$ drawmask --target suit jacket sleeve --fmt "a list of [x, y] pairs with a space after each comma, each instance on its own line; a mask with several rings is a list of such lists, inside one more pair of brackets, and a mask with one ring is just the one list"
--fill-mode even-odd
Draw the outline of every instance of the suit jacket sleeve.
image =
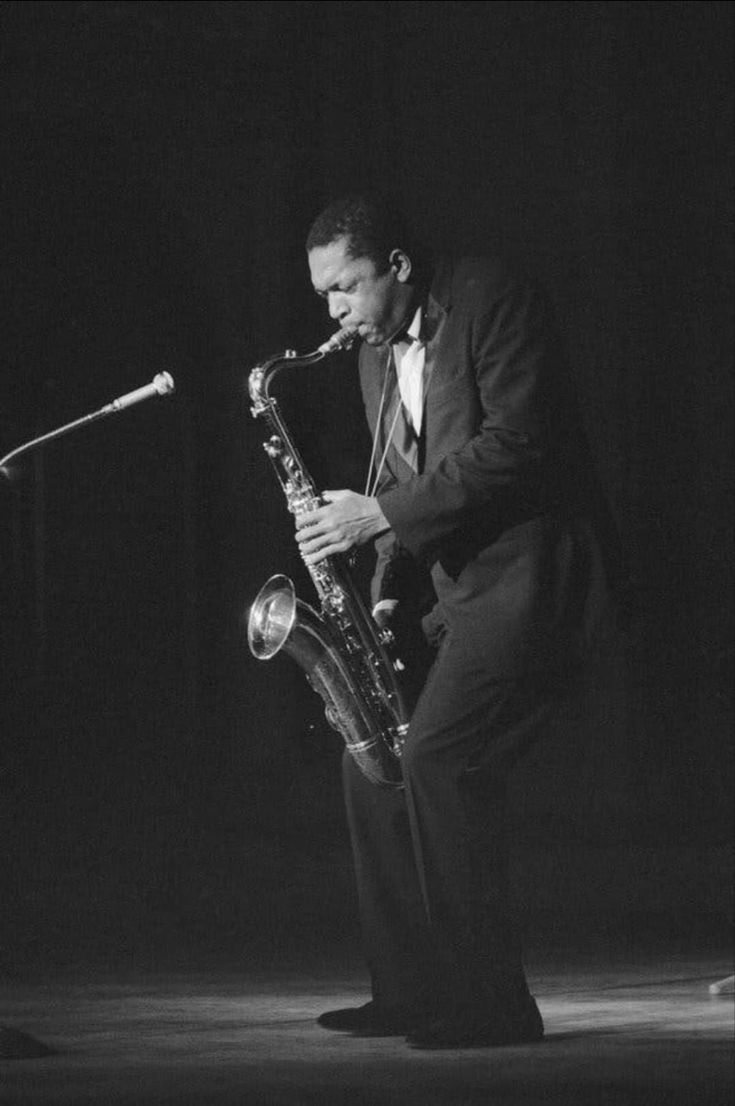
[[[400, 570], [400, 565], [410, 556], [400, 542], [395, 532], [390, 529], [378, 535], [374, 542], [376, 558], [371, 584], [371, 599], [373, 606], [381, 600], [389, 600], [400, 601], [404, 599], [403, 588], [403, 574]], [[384, 470], [379, 483], [378, 490], [379, 495], [391, 488], [397, 486], [396, 480], [388, 470]]]

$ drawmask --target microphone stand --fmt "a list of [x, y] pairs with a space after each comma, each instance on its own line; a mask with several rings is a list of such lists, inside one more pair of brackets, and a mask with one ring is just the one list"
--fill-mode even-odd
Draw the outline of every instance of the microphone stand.
[[157, 375], [151, 383], [118, 398], [95, 411], [22, 444], [0, 459], [0, 474], [12, 480], [14, 471], [7, 467], [9, 463], [30, 451], [75, 430], [107, 416], [117, 413], [134, 404], [153, 396], [170, 394], [174, 389], [174, 381], [168, 371]]
[[[25, 454], [75, 430], [107, 416], [118, 413], [130, 406], [156, 395], [166, 396], [175, 390], [174, 380], [168, 372], [157, 374], [151, 383], [118, 398], [95, 411], [35, 438], [17, 447], [0, 459], [0, 475], [10, 482], [15, 478], [15, 470], [9, 465]], [[20, 1030], [0, 1026], [0, 1060], [37, 1058], [54, 1054], [53, 1049]]]

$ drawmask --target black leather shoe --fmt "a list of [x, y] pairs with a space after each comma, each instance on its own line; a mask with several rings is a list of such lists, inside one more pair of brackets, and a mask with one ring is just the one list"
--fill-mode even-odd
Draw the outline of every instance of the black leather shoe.
[[543, 1037], [544, 1030], [542, 1018], [533, 999], [522, 1013], [495, 1014], [484, 1020], [479, 1020], [476, 1014], [472, 1017], [457, 1015], [451, 1018], [446, 1017], [435, 1020], [424, 1027], [407, 1035], [407, 1043], [418, 1049], [432, 1049], [486, 1047], [496, 1047], [539, 1042]]
[[373, 1000], [360, 1007], [338, 1009], [325, 1012], [317, 1018], [317, 1024], [326, 1029], [347, 1032], [362, 1036], [402, 1036], [417, 1030], [423, 1021], [411, 1008], [395, 1007], [385, 1007]]

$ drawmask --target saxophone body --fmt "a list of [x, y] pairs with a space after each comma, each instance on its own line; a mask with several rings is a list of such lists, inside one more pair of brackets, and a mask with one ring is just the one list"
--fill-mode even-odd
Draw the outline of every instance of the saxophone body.
[[[374, 783], [386, 787], [402, 787], [400, 757], [410, 718], [397, 675], [402, 663], [390, 655], [391, 635], [378, 629], [352, 580], [345, 557], [333, 556], [307, 567], [319, 598], [319, 610], [297, 598], [292, 581], [282, 574], [271, 577], [259, 591], [248, 612], [248, 643], [254, 657], [266, 661], [282, 650], [298, 662], [311, 686], [323, 698], [327, 721], [344, 739], [347, 749], [364, 775]], [[270, 394], [269, 387], [281, 369], [314, 365], [333, 352], [350, 347], [354, 335], [343, 329], [312, 353], [300, 356], [289, 350], [252, 369], [248, 383], [253, 416], [265, 420], [271, 434], [263, 444], [285, 495], [288, 510], [296, 517], [323, 502], [304, 464], [275, 399]]]

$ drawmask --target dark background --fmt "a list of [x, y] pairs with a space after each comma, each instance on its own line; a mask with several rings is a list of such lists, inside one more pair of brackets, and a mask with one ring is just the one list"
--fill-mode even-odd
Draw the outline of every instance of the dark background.
[[[201, 964], [222, 956], [242, 965], [358, 946], [338, 776], [341, 747], [297, 668], [285, 658], [259, 665], [247, 651], [241, 615], [271, 572], [288, 572], [304, 599], [314, 596], [293, 545], [291, 525], [244, 395], [248, 371], [258, 360], [289, 347], [309, 351], [333, 328], [310, 291], [302, 243], [309, 222], [332, 194], [355, 184], [387, 183], [402, 197], [430, 246], [503, 252], [541, 278], [552, 294], [567, 339], [588, 426], [631, 569], [631, 607], [626, 634], [554, 737], [535, 752], [517, 779], [516, 885], [532, 948], [644, 949], [653, 940], [688, 950], [725, 938], [731, 919], [731, 702], [732, 10], [725, 3], [146, 3], [6, 3], [2, 5], [2, 305], [0, 453], [85, 413], [168, 370], [178, 390], [69, 436], [26, 460], [13, 487], [1, 486], [2, 650], [2, 955], [6, 971]], [[365, 434], [349, 360], [339, 356], [311, 377], [282, 382], [287, 415], [319, 486], [363, 486]]]

